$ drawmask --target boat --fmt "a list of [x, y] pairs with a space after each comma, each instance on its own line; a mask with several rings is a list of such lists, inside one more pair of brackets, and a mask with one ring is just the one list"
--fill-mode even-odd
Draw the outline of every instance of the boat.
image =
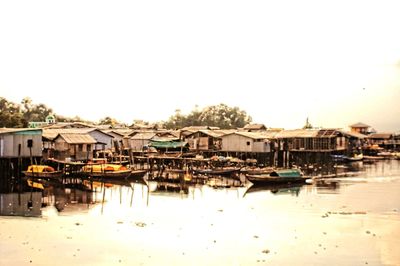
[[35, 178], [48, 178], [48, 179], [52, 178], [56, 179], [61, 177], [62, 175], [62, 171], [56, 171], [53, 167], [46, 165], [30, 165], [26, 171], [23, 171], [23, 172], [26, 177]]
[[332, 160], [336, 162], [350, 162], [359, 161], [363, 160], [363, 154], [355, 154], [352, 156], [341, 155], [337, 155], [333, 154], [335, 155], [331, 155]]
[[275, 170], [271, 167], [266, 167], [262, 168], [243, 168], [239, 171], [244, 174], [255, 175], [266, 174], [270, 174], [270, 173]]
[[195, 169], [192, 171], [196, 174], [209, 175], [214, 175], [227, 176], [231, 175], [240, 171], [240, 168], [209, 168], [205, 169]]
[[82, 169], [83, 174], [89, 177], [102, 178], [123, 178], [127, 179], [132, 173], [132, 170], [120, 164], [111, 164], [103, 163], [101, 164], [89, 164], [85, 165]]
[[28, 186], [34, 188], [42, 190], [44, 190], [44, 186], [41, 182], [37, 182], [29, 178], [28, 177], [27, 182]]
[[304, 183], [309, 179], [311, 178], [307, 177], [304, 177], [301, 171], [297, 169], [279, 169], [281, 170], [276, 170], [271, 172], [270, 174], [254, 175], [247, 174], [246, 177], [249, 181], [255, 185], [259, 185], [280, 184]]

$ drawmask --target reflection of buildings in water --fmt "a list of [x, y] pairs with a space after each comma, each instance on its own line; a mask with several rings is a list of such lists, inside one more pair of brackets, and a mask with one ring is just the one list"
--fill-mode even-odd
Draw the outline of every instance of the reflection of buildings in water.
[[78, 204], [91, 204], [95, 203], [94, 198], [95, 193], [89, 190], [83, 189], [74, 188], [56, 187], [52, 187], [44, 191], [45, 196], [43, 201], [49, 205], [54, 206], [59, 212], [63, 211], [67, 205]]
[[26, 192], [22, 193], [14, 193], [0, 194], [0, 215], [23, 216], [40, 216], [41, 214], [42, 192]]

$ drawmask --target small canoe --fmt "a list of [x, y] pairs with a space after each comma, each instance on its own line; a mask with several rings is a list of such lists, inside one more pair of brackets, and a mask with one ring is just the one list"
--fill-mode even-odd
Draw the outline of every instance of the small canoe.
[[246, 177], [250, 182], [257, 185], [278, 184], [304, 183], [310, 178], [308, 177], [304, 177], [299, 169], [282, 169], [280, 170], [276, 170], [270, 173], [271, 174], [255, 175], [251, 175], [247, 174]]

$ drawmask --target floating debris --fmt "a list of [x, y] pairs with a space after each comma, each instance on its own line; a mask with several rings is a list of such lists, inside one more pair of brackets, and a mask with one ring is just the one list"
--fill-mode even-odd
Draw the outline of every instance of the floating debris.
[[146, 223], [142, 222], [136, 222], [135, 225], [139, 227], [145, 227], [146, 225]]

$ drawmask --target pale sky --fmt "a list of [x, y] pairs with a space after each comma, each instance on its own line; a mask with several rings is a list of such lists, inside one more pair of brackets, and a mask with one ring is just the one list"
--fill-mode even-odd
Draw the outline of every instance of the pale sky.
[[28, 95], [35, 103], [44, 103], [60, 115], [76, 116], [96, 121], [108, 115], [129, 124], [136, 118], [151, 121], [167, 120], [177, 108], [188, 114], [197, 104], [200, 108], [221, 103], [241, 108], [253, 117], [253, 121], [271, 127], [298, 128], [303, 126], [307, 117], [314, 126], [333, 127], [346, 127], [350, 124], [361, 121], [370, 125], [379, 131], [400, 131], [400, 1], [267, 1], [204, 0], [160, 1], [8, 1], [0, 0], [0, 96], [16, 102]]

